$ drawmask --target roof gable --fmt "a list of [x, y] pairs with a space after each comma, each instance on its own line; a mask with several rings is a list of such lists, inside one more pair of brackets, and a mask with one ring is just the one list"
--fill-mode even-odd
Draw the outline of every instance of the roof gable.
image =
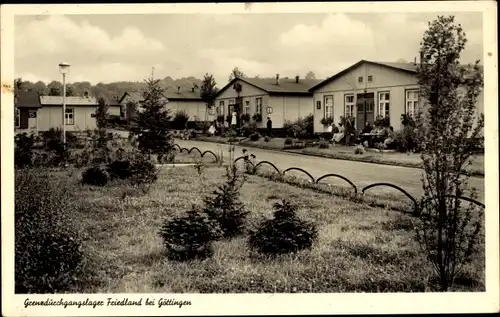
[[[417, 74], [419, 64], [412, 63], [388, 62], [372, 61], [364, 60], [360, 60], [360, 61], [343, 70], [332, 76], [312, 87], [309, 91], [313, 91], [331, 82], [361, 65], [365, 63], [386, 67], [391, 69], [405, 72], [413, 74]], [[473, 72], [471, 68], [466, 65], [462, 65], [468, 69], [470, 73], [466, 76], [471, 76]], [[480, 66], [480, 70], [482, 73], [482, 66]]]
[[241, 80], [241, 81], [264, 91], [270, 94], [276, 94], [280, 95], [295, 94], [310, 95], [309, 89], [315, 85], [321, 82], [321, 80], [305, 79], [299, 79], [298, 83], [295, 78], [279, 78], [279, 84], [277, 84], [275, 78], [244, 78], [236, 77], [219, 91], [216, 96], [220, 95], [230, 87], [232, 87], [237, 80]]

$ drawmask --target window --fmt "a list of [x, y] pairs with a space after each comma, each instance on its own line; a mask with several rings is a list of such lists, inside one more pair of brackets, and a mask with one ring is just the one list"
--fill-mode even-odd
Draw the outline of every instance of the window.
[[262, 114], [262, 97], [260, 97], [255, 99], [256, 103], [256, 113], [261, 114]]
[[244, 115], [245, 114], [250, 114], [250, 101], [245, 101]]
[[390, 96], [389, 92], [381, 92], [380, 94], [379, 92], [378, 109], [378, 115], [384, 117], [389, 117], [389, 113]]
[[363, 83], [363, 77], [358, 77], [358, 81], [359, 83]]
[[346, 95], [345, 98], [345, 114], [344, 112], [345, 117], [354, 117], [354, 108], [355, 104], [354, 99], [354, 95]]
[[234, 99], [230, 99], [229, 101], [229, 105], [234, 105], [235, 104], [235, 100]]
[[368, 82], [373, 82], [373, 77], [374, 76], [370, 75], [368, 77]]
[[324, 117], [327, 118], [333, 118], [333, 96], [331, 95], [329, 95], [324, 97]]
[[18, 108], [14, 108], [14, 114], [15, 124], [15, 128], [20, 128], [20, 110]]
[[414, 117], [416, 114], [418, 110], [418, 90], [407, 90], [406, 93], [406, 114], [412, 117]]
[[65, 124], [68, 125], [74, 125], [74, 109], [72, 108], [66, 108], [65, 113]]

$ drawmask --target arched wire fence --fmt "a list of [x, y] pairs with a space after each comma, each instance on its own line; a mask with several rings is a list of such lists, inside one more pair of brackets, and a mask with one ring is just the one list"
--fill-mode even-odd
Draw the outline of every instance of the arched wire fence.
[[[310, 173], [303, 169], [298, 167], [292, 167], [285, 169], [282, 173], [276, 165], [268, 161], [261, 161], [256, 164], [249, 160], [247, 155], [236, 158], [233, 162], [234, 164], [241, 160], [243, 160], [246, 164], [250, 164], [256, 172], [262, 165], [270, 165], [279, 176], [285, 176], [286, 173], [290, 171], [299, 171], [308, 176], [308, 177], [313, 184], [320, 184], [319, 182], [325, 178], [332, 177], [339, 178], [347, 182], [354, 190], [354, 195], [358, 195], [358, 187], [350, 180], [346, 177], [338, 174], [333, 174], [331, 173], [320, 176], [315, 180], [313, 176]], [[418, 216], [424, 206], [420, 206], [418, 200], [416, 199], [404, 189], [394, 184], [383, 182], [375, 183], [365, 186], [361, 191], [363, 196], [368, 189], [383, 186], [390, 187], [397, 190], [405, 195], [409, 199], [412, 201], [414, 208], [414, 214]], [[209, 150], [202, 153], [196, 146], [188, 150], [187, 148], [182, 148], [178, 145], [174, 143], [174, 147], [180, 148], [180, 152], [186, 150], [190, 154], [193, 150], [197, 150], [200, 153], [201, 157], [208, 153], [212, 155], [217, 163], [219, 159], [216, 154]], [[459, 197], [451, 195], [447, 195], [446, 198], [456, 198], [470, 202], [480, 207], [485, 208], [486, 205], [474, 199], [467, 197]]]

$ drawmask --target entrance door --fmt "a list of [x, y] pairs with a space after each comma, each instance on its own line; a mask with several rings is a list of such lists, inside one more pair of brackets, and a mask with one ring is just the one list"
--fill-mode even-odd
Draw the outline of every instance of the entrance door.
[[374, 93], [366, 93], [364, 94], [357, 94], [357, 98], [356, 107], [357, 110], [356, 129], [363, 129], [366, 122], [370, 122], [371, 125], [373, 125], [374, 119]]

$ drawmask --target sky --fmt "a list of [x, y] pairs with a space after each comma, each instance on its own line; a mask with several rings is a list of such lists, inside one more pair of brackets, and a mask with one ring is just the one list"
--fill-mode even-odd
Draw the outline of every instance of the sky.
[[93, 84], [120, 81], [140, 81], [150, 76], [153, 68], [155, 77], [162, 78], [169, 76], [175, 79], [192, 76], [202, 78], [205, 73], [213, 74], [220, 87], [225, 85], [232, 69], [237, 66], [248, 76], [272, 77], [279, 73], [281, 77], [305, 76], [308, 71], [313, 71], [318, 79], [327, 78], [362, 59], [388, 62], [403, 59], [410, 62], [418, 56], [419, 44], [428, 22], [440, 15], [455, 15], [457, 23], [461, 24], [467, 35], [468, 42], [461, 58], [465, 64], [483, 58], [482, 23], [481, 12], [447, 12], [427, 13], [318, 13], [226, 14], [188, 14], [84, 15], [16, 16], [14, 41], [15, 75], [23, 80], [48, 82], [61, 79], [57, 65], [63, 61], [72, 64], [67, 82], [88, 81]]

